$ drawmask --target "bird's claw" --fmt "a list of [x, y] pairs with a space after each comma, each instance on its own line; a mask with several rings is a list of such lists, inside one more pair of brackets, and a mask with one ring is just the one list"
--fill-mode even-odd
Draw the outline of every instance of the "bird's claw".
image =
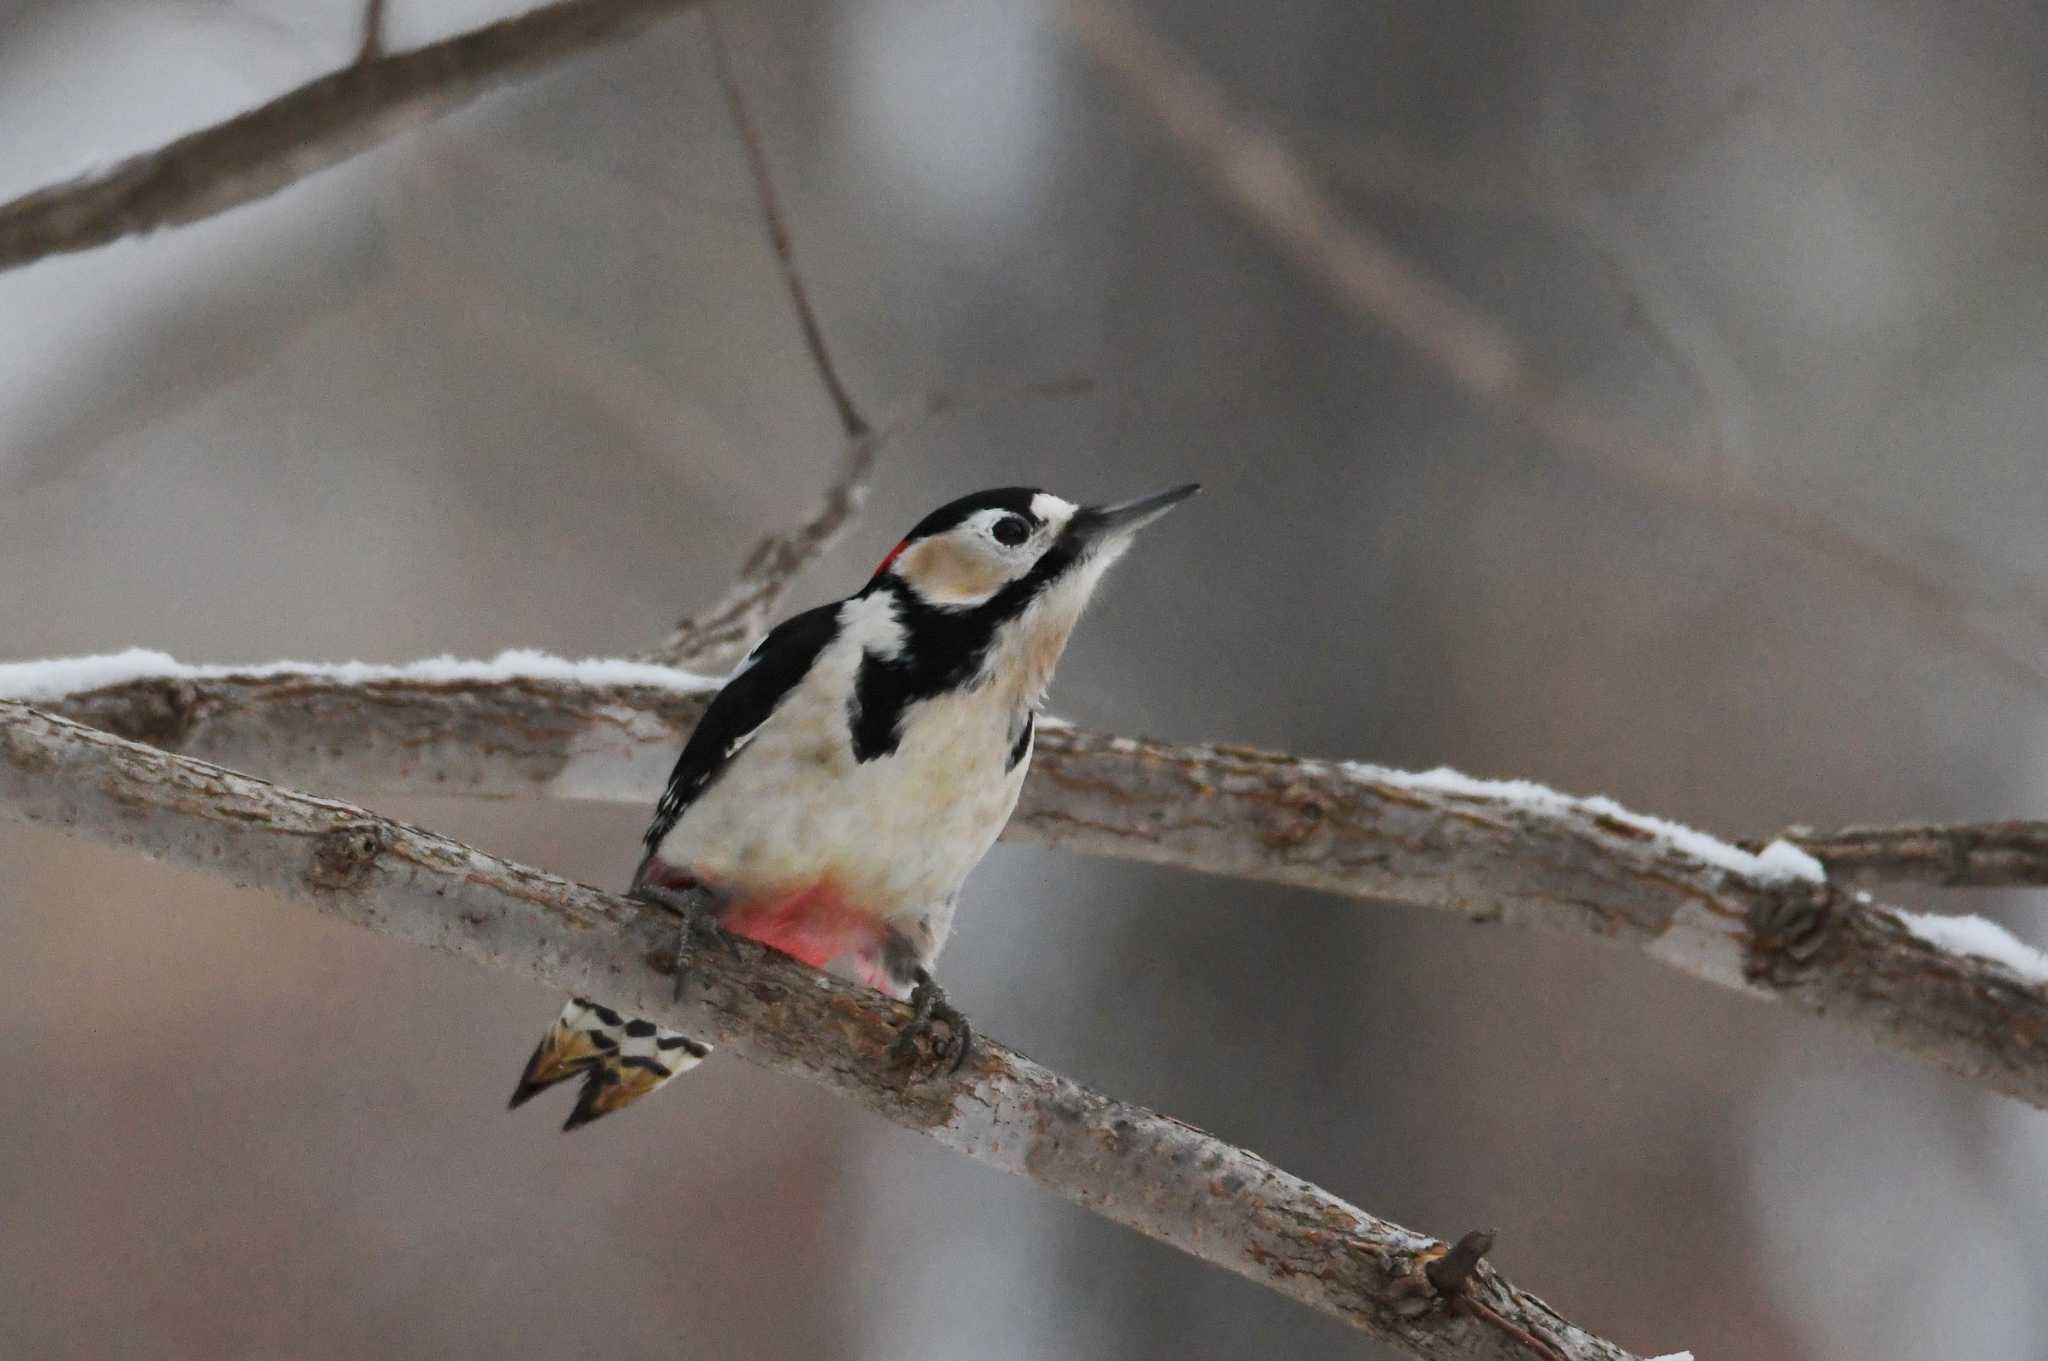
[[697, 975], [692, 962], [700, 948], [718, 948], [736, 958], [739, 952], [733, 937], [720, 924], [715, 896], [707, 889], [696, 887], [680, 891], [659, 885], [643, 884], [632, 889], [631, 896], [674, 913], [682, 919], [674, 958], [674, 1000], [681, 1002], [686, 995], [691, 978]]
[[890, 1051], [893, 1058], [901, 1062], [916, 1055], [918, 1041], [932, 1032], [935, 1023], [944, 1023], [948, 1032], [946, 1038], [933, 1038], [933, 1052], [938, 1065], [950, 1073], [957, 1072], [972, 1051], [974, 1041], [972, 1027], [965, 1015], [949, 1003], [943, 989], [926, 970], [919, 968], [910, 1001], [914, 1015], [901, 1026]]

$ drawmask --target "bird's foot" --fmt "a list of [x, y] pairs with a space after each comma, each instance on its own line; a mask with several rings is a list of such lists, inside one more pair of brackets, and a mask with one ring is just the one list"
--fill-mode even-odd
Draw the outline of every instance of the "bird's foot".
[[946, 1038], [933, 1040], [934, 1058], [949, 1072], [957, 1072], [973, 1049], [973, 1030], [967, 1018], [947, 1000], [945, 992], [926, 969], [920, 967], [915, 974], [915, 986], [909, 1000], [914, 1014], [900, 1029], [891, 1050], [892, 1057], [900, 1061], [916, 1054], [918, 1040], [931, 1033], [935, 1023], [943, 1023], [949, 1032]]
[[735, 956], [739, 953], [733, 938], [720, 924], [718, 898], [702, 885], [680, 890], [654, 884], [642, 884], [632, 889], [631, 896], [674, 913], [682, 919], [674, 959], [674, 1000], [683, 1001], [694, 973], [693, 961], [700, 948], [717, 948]]

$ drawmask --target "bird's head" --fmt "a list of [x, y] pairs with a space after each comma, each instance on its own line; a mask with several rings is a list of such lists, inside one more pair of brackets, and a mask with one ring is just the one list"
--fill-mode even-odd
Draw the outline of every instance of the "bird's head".
[[979, 675], [1010, 677], [1034, 702], [1104, 571], [1128, 548], [1136, 532], [1199, 490], [1198, 484], [1186, 484], [1152, 495], [1112, 505], [1083, 506], [1033, 488], [999, 488], [964, 496], [930, 513], [882, 560], [864, 595], [886, 591], [896, 599], [902, 624], [930, 648], [970, 655]]

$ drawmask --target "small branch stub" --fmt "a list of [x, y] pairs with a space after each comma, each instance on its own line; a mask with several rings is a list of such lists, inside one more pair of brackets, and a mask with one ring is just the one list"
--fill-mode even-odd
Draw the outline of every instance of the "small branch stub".
[[1426, 1258], [1423, 1271], [1430, 1284], [1440, 1294], [1448, 1297], [1463, 1294], [1484, 1256], [1492, 1247], [1497, 1233], [1493, 1230], [1473, 1230], [1462, 1236], [1457, 1243], [1439, 1255]]
[[308, 881], [313, 888], [330, 892], [344, 892], [360, 887], [389, 843], [383, 828], [375, 822], [361, 822], [324, 832], [316, 841]]
[[1827, 884], [1792, 880], [1770, 886], [1753, 901], [1747, 917], [1749, 943], [1742, 966], [1747, 981], [1783, 987], [1814, 966], [1827, 942], [1834, 919], [1835, 891]]
[[1412, 1269], [1420, 1273], [1408, 1278], [1412, 1284], [1411, 1311], [1418, 1313], [1439, 1302], [1452, 1313], [1459, 1313], [1475, 1319], [1509, 1339], [1521, 1349], [1545, 1361], [1567, 1361], [1555, 1345], [1506, 1316], [1487, 1301], [1483, 1287], [1489, 1284], [1482, 1262], [1497, 1238], [1494, 1230], [1472, 1230], [1463, 1235], [1454, 1245], [1438, 1245], [1420, 1255]]

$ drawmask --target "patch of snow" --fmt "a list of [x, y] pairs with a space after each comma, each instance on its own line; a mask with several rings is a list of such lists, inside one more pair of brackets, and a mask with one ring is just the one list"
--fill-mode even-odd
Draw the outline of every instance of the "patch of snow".
[[1479, 779], [1444, 766], [1425, 772], [1408, 772], [1353, 761], [1341, 767], [1351, 776], [1422, 792], [1488, 800], [1551, 819], [1572, 814], [1610, 819], [1647, 834], [1657, 846], [1764, 884], [1796, 880], [1824, 882], [1826, 872], [1817, 860], [1789, 843], [1778, 841], [1755, 854], [1678, 822], [1633, 812], [1605, 796], [1577, 797], [1532, 781]]
[[1757, 854], [1758, 863], [1769, 867], [1778, 880], [1802, 879], [1814, 883], [1825, 882], [1826, 870], [1819, 860], [1795, 844], [1782, 840], [1774, 840]]
[[1689, 1350], [1666, 1354], [1648, 1359], [1648, 1361], [1694, 1361], [1693, 1353]]
[[1916, 937], [1952, 953], [1981, 957], [2003, 965], [2031, 983], [2048, 982], [2048, 953], [2017, 938], [2001, 925], [1980, 916], [1899, 912], [1898, 917]]
[[429, 683], [543, 680], [592, 685], [640, 685], [691, 694], [716, 688], [717, 680], [662, 665], [603, 658], [572, 660], [533, 650], [507, 650], [490, 659], [465, 659], [443, 656], [397, 665], [356, 662], [328, 663], [281, 661], [248, 665], [186, 664], [158, 651], [137, 648], [114, 654], [5, 663], [0, 663], [0, 699], [46, 701], [105, 687], [147, 679], [205, 680], [305, 676], [351, 685], [379, 681], [417, 681]]

